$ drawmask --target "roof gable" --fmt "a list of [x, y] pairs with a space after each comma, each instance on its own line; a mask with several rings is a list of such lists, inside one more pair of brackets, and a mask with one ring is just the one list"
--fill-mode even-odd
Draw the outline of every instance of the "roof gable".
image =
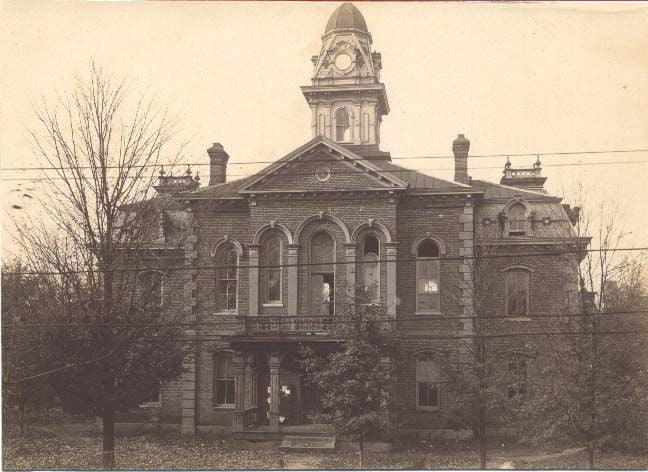
[[264, 169], [251, 178], [241, 189], [241, 193], [290, 192], [361, 190], [390, 190], [407, 188], [407, 183], [373, 163], [332, 141], [322, 136], [318, 136]]

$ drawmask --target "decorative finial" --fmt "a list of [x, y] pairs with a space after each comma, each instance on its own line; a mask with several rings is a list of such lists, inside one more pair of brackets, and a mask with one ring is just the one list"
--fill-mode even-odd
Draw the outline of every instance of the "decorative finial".
[[191, 176], [192, 172], [190, 166], [188, 165], [186, 170], [185, 172], [187, 176]]
[[164, 176], [165, 174], [164, 166], [162, 164], [159, 172], [160, 176]]
[[535, 163], [534, 164], [534, 168], [540, 168], [541, 166], [541, 162], [539, 156], [540, 155], [537, 155], [537, 159]]
[[198, 170], [194, 179], [195, 180], [193, 181], [200, 182], [199, 172]]
[[510, 156], [507, 156], [507, 162], [505, 164], [505, 168], [507, 168], [507, 169], [511, 167]]

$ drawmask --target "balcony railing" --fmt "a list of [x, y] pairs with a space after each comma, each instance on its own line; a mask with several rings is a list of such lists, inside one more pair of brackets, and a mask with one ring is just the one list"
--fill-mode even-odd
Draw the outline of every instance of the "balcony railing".
[[332, 331], [334, 318], [330, 317], [304, 316], [261, 316], [251, 316], [245, 317], [245, 329], [246, 333], [275, 335], [276, 334], [295, 334], [318, 335], [327, 335]]

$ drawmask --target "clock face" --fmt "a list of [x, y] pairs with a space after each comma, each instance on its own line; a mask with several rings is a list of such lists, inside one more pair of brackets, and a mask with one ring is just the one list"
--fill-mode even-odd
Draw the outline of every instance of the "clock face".
[[351, 58], [348, 54], [343, 53], [338, 55], [335, 59], [335, 65], [339, 70], [344, 71], [350, 68], [352, 63], [352, 59]]

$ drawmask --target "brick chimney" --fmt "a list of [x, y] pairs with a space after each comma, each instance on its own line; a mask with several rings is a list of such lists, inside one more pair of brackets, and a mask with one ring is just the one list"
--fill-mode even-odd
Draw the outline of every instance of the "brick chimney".
[[454, 155], [455, 172], [454, 177], [454, 181], [465, 184], [470, 184], [470, 178], [468, 174], [467, 162], [470, 145], [470, 141], [465, 138], [464, 134], [459, 134], [457, 138], [453, 142], [452, 148]]
[[209, 186], [224, 183], [226, 180], [226, 173], [229, 156], [220, 143], [214, 143], [207, 151], [210, 158], [210, 173]]

